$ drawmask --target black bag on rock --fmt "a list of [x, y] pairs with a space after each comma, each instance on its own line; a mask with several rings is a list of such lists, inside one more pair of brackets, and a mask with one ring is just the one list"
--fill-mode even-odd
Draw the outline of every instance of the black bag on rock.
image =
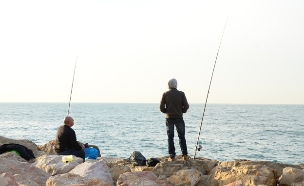
[[2, 144], [4, 145], [0, 146], [0, 154], [14, 150], [18, 152], [22, 158], [26, 159], [27, 160], [34, 159], [35, 157], [32, 150], [22, 145], [16, 144]]
[[157, 159], [155, 158], [151, 158], [146, 161], [146, 165], [149, 167], [153, 167], [157, 165], [157, 163], [161, 162]]
[[138, 151], [134, 151], [131, 155], [129, 159], [131, 164], [134, 166], [145, 166], [146, 164], [146, 158]]

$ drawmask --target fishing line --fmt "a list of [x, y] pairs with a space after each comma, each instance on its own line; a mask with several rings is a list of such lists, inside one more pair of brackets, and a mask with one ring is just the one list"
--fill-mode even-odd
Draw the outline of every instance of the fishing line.
[[74, 69], [74, 72], [72, 82], [71, 90], [70, 94], [70, 98], [68, 108], [68, 114], [66, 115], [69, 115], [70, 110], [70, 106], [72, 93], [74, 80], [75, 73], [77, 60], [78, 58], [78, 57], [77, 55]]
[[192, 159], [195, 159], [196, 155], [196, 151], [201, 149], [201, 146], [199, 145], [198, 144], [200, 136], [203, 120], [206, 108], [206, 106], [208, 98], [210, 91], [211, 84], [215, 68], [219, 52], [225, 30], [228, 18], [229, 17], [227, 17], [224, 28], [221, 38], [217, 53], [215, 61], [213, 68], [213, 69], [210, 81], [208, 90], [206, 98], [204, 107], [203, 114], [201, 122], [198, 136], [197, 140], [194, 154], [194, 158]]

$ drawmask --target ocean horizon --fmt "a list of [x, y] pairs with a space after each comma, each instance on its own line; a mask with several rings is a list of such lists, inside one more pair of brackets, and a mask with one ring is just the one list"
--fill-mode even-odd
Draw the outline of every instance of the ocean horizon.
[[[303, 129], [304, 125], [304, 105], [300, 104], [217, 104], [207, 103], [199, 143], [202, 147], [201, 151], [197, 151], [196, 157], [204, 157], [221, 161], [230, 161], [236, 159], [258, 160], [297, 164], [304, 163]], [[76, 133], [78, 141], [98, 146], [103, 157], [128, 158], [133, 151], [140, 151], [146, 158], [167, 156], [167, 139], [164, 113], [159, 112], [159, 103], [90, 103], [72, 102], [69, 115], [73, 117], [75, 121], [73, 128]], [[63, 124], [63, 118], [67, 115], [68, 103], [28, 102], [1, 102], [0, 107], [0, 118], [1, 136], [14, 139], [28, 139], [39, 145], [44, 144], [55, 138], [57, 128]], [[204, 104], [190, 104], [190, 108], [184, 116], [186, 127], [186, 137], [189, 156], [193, 157], [198, 136], [204, 108]], [[177, 134], [175, 131], [175, 145], [177, 155], [181, 154]]]

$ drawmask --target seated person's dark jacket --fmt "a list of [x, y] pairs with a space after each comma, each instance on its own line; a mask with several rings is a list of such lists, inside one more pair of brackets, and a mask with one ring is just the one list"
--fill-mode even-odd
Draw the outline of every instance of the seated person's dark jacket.
[[82, 148], [77, 141], [75, 132], [71, 127], [64, 125], [58, 128], [56, 136], [56, 140], [55, 151], [58, 153], [62, 152], [66, 150], [72, 149], [77, 150], [82, 150]]

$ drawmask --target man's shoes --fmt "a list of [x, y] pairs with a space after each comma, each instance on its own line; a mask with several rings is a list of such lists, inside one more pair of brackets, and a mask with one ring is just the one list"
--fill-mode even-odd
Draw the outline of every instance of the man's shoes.
[[170, 157], [168, 159], [169, 163], [170, 162], [174, 161], [174, 158]]
[[182, 160], [187, 160], [191, 158], [187, 155], [182, 155]]

